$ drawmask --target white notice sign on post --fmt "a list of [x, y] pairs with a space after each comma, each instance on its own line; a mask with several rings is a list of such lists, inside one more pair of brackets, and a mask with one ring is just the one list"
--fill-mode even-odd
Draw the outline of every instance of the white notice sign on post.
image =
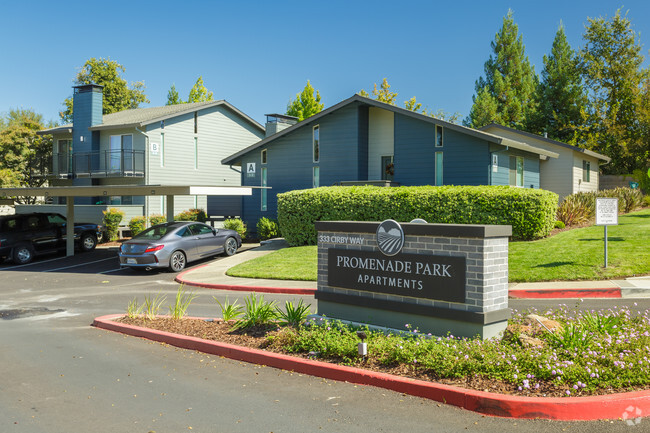
[[618, 198], [607, 198], [597, 197], [596, 200], [596, 225], [601, 225], [605, 226], [610, 225], [618, 225]]

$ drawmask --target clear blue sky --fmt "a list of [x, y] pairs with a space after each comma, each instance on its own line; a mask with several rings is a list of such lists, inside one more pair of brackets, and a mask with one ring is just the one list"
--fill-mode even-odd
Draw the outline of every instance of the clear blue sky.
[[199, 74], [217, 99], [225, 99], [261, 123], [266, 113], [284, 112], [288, 101], [302, 90], [308, 79], [320, 92], [326, 108], [364, 89], [369, 91], [386, 76], [400, 103], [414, 96], [429, 109], [460, 113], [464, 119], [471, 107], [475, 81], [483, 72], [483, 66], [491, 52], [490, 45], [508, 9], [512, 9], [526, 48], [526, 53], [538, 74], [542, 69], [542, 56], [549, 52], [558, 25], [563, 22], [570, 43], [575, 50], [583, 45], [582, 35], [588, 17], [613, 16], [619, 7], [627, 13], [640, 38], [647, 59], [650, 40], [650, 1], [630, 0], [623, 3], [602, 0], [526, 1], [323, 1], [139, 1], [0, 1], [2, 24], [0, 28], [0, 115], [12, 108], [29, 108], [56, 122], [64, 99], [71, 95], [74, 76], [89, 57], [108, 57], [126, 66], [126, 81], [144, 81], [151, 106], [164, 105], [170, 85], [174, 84], [184, 99]]

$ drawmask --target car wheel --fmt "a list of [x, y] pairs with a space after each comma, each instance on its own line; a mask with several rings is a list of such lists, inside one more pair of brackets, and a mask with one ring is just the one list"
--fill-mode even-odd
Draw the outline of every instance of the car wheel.
[[185, 254], [181, 251], [175, 251], [170, 258], [170, 268], [173, 272], [177, 272], [181, 271], [185, 268], [186, 264], [186, 258]]
[[94, 250], [97, 244], [97, 240], [95, 236], [91, 234], [83, 234], [81, 238], [81, 249], [86, 252]]
[[225, 254], [228, 256], [233, 256], [237, 251], [238, 245], [236, 239], [232, 237], [230, 237], [225, 241], [224, 248]]
[[28, 244], [20, 244], [14, 248], [12, 257], [14, 262], [18, 264], [26, 264], [32, 261], [34, 254], [33, 248]]

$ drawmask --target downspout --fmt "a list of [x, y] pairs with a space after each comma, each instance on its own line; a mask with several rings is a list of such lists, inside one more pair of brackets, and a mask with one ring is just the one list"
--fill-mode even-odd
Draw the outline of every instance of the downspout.
[[[149, 182], [148, 178], [149, 174], [149, 138], [147, 134], [136, 127], [135, 126], [135, 130], [145, 136], [145, 147], [144, 151], [145, 163], [145, 184], [148, 184]], [[148, 219], [149, 214], [148, 210], [149, 196], [145, 196], [144, 210], [145, 224], [145, 228], [149, 227], [149, 217]]]

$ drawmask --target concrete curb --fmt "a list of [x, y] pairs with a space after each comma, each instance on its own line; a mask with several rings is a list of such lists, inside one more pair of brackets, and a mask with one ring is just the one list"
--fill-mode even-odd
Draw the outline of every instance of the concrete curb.
[[299, 294], [312, 295], [316, 293], [316, 289], [310, 288], [296, 288], [253, 285], [240, 285], [232, 284], [212, 283], [191, 281], [186, 278], [186, 274], [192, 273], [195, 270], [209, 266], [209, 264], [205, 264], [182, 272], [175, 277], [175, 281], [187, 285], [197, 287], [220, 290], [242, 291], [283, 294]]
[[379, 387], [441, 402], [488, 415], [515, 418], [537, 418], [568, 421], [583, 420], [618, 419], [628, 412], [646, 414], [650, 414], [650, 391], [642, 391], [602, 396], [554, 398], [512, 396], [465, 389], [452, 386], [417, 380], [350, 367], [247, 348], [118, 323], [113, 321], [124, 314], [115, 314], [98, 317], [94, 320], [93, 326], [104, 329], [144, 338], [178, 347], [226, 357], [231, 359], [268, 366], [329, 379]]

